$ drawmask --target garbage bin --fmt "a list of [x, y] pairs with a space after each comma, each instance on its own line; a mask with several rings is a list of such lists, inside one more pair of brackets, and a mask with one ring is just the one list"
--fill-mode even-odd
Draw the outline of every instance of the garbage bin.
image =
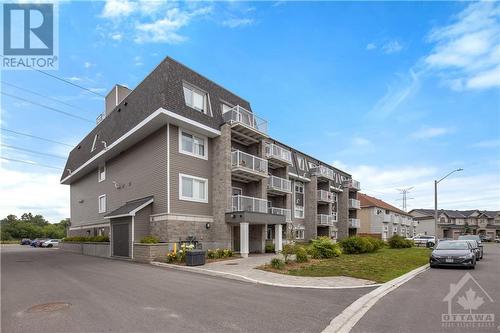
[[201, 250], [190, 250], [186, 252], [186, 265], [189, 266], [195, 266], [204, 265], [205, 263], [205, 251]]

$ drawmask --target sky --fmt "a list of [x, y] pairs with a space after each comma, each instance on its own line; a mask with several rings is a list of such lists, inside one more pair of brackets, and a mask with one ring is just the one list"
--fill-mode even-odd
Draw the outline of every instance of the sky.
[[[500, 210], [500, 3], [488, 2], [211, 2], [161, 2], [108, 0], [104, 2], [59, 2], [59, 69], [50, 73], [86, 88], [92, 93], [34, 71], [1, 71], [1, 157], [33, 163], [29, 164], [2, 159], [0, 169], [0, 217], [27, 212], [42, 214], [53, 223], [69, 216], [69, 187], [58, 183], [68, 153], [95, 125], [94, 120], [104, 109], [103, 96], [117, 83], [133, 88], [168, 55], [250, 101], [254, 112], [269, 121], [270, 136], [348, 172], [361, 183], [362, 191], [401, 208], [402, 203], [399, 189], [411, 187], [407, 208], [434, 208], [434, 181], [459, 168], [464, 168], [439, 183], [439, 208]], [[34, 102], [81, 117], [75, 118], [30, 103]], [[38, 136], [58, 143], [20, 135], [12, 131]]]

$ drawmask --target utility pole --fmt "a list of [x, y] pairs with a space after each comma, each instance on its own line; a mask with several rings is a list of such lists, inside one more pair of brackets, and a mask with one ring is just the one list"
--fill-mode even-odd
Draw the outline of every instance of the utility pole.
[[402, 199], [398, 199], [398, 200], [402, 200], [402, 210], [406, 212], [407, 212], [407, 200], [411, 200], [415, 198], [408, 198], [408, 193], [414, 188], [412, 185], [412, 187], [397, 189], [402, 195]]

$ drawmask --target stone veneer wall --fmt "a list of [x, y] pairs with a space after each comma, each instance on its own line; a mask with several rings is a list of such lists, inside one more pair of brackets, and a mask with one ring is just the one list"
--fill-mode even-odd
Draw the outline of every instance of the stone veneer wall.
[[140, 262], [146, 263], [157, 260], [158, 258], [165, 257], [167, 253], [173, 249], [174, 243], [145, 244], [135, 243], [134, 246], [134, 260]]
[[311, 181], [305, 183], [305, 208], [305, 217], [304, 221], [305, 229], [305, 240], [313, 239], [317, 237], [317, 203], [316, 199], [317, 193], [317, 176], [311, 176]]
[[348, 237], [348, 221], [349, 211], [348, 207], [349, 195], [349, 191], [348, 187], [344, 187], [343, 192], [338, 194], [338, 207], [337, 238], [340, 240], [344, 238]]

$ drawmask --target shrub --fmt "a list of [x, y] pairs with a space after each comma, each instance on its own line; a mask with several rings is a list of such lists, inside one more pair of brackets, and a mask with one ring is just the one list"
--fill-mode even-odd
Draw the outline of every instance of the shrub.
[[388, 243], [390, 248], [410, 248], [414, 245], [413, 242], [414, 241], [408, 240], [406, 239], [401, 236], [397, 235], [395, 235], [390, 238]]
[[301, 246], [297, 246], [295, 250], [296, 258], [296, 262], [299, 263], [307, 262], [308, 260], [308, 256], [307, 252], [305, 248]]
[[294, 254], [295, 254], [295, 245], [292, 243], [288, 243], [290, 244], [285, 244], [281, 253], [282, 253], [284, 257], [284, 261], [287, 262], [289, 261], [289, 257]]
[[144, 237], [140, 240], [140, 243], [147, 244], [155, 244], [160, 242], [159, 238], [154, 236], [149, 235]]
[[364, 237], [354, 236], [345, 239], [340, 242], [340, 244], [344, 252], [348, 254], [355, 254], [368, 253], [375, 252], [383, 246], [383, 242], [375, 239], [371, 237]]
[[233, 251], [231, 249], [227, 248], [223, 250], [224, 259], [225, 258], [232, 257], [233, 255]]
[[210, 259], [228, 258], [233, 256], [233, 251], [230, 249], [226, 248], [224, 249], [211, 249], [207, 250], [207, 258]]
[[177, 254], [172, 251], [168, 253], [167, 252], [166, 261], [169, 263], [176, 262], [177, 260]]
[[217, 249], [210, 249], [208, 250], [207, 251], [207, 258], [210, 259], [217, 259], [219, 258]]
[[285, 262], [282, 260], [278, 258], [273, 258], [271, 261], [271, 266], [275, 269], [282, 270], [285, 266]]
[[309, 252], [313, 258], [318, 259], [322, 259], [331, 258], [339, 256], [342, 252], [338, 245], [333, 242], [332, 240], [327, 237], [320, 237], [317, 239], [312, 240], [309, 248]]
[[275, 248], [274, 244], [266, 244], [265, 249], [265, 253], [273, 253], [275, 252]]

